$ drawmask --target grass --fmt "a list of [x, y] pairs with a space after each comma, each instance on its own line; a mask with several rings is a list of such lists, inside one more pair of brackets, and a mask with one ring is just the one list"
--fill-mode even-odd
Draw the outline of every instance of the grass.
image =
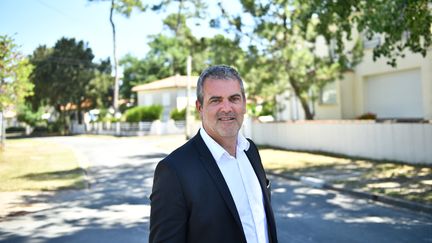
[[72, 150], [58, 144], [47, 142], [38, 141], [34, 139], [8, 139], [6, 142], [5, 150], [0, 151], [0, 191], [17, 191], [32, 190], [39, 191], [69, 189], [79, 189], [84, 188], [85, 184], [84, 171], [79, 167], [77, 159]]
[[330, 156], [301, 152], [296, 152], [267, 148], [261, 148], [260, 152], [264, 166], [268, 170], [277, 173], [284, 173], [296, 176], [311, 176], [326, 180], [329, 183], [347, 188], [409, 200], [432, 205], [432, 166], [411, 165], [393, 162], [383, 162], [368, 160], [358, 160], [350, 158], [341, 158]]

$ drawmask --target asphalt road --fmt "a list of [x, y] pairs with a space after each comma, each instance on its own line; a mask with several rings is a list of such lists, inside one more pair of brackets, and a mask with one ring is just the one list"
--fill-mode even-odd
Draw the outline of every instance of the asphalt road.
[[[57, 138], [44, 138], [44, 141], [57, 142], [67, 145], [77, 151], [83, 165], [90, 164], [88, 176], [90, 189], [78, 191], [63, 191], [54, 195], [46, 194], [25, 198], [29, 202], [48, 202], [49, 207], [38, 212], [10, 218], [0, 222], [0, 242], [84, 242], [88, 243], [99, 242], [147, 242], [149, 222], [149, 196], [151, 191], [153, 171], [156, 164], [167, 152], [155, 146], [155, 140], [132, 138], [111, 139], [92, 137], [61, 137]], [[272, 177], [272, 202], [275, 212], [280, 242], [406, 242], [432, 242], [432, 216], [378, 204], [355, 198], [331, 191], [312, 188], [298, 182]], [[164, 137], [166, 143], [173, 142], [170, 137]]]

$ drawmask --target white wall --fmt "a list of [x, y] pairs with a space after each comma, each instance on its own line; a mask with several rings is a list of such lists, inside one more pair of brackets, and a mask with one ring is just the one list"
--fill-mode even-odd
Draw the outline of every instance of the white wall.
[[432, 123], [378, 123], [367, 121], [315, 121], [311, 122], [281, 123], [262, 123], [254, 122], [252, 125], [252, 138], [257, 144], [266, 145], [288, 149], [310, 151], [319, 151], [380, 160], [391, 160], [415, 164], [419, 163], [426, 164], [432, 164]]

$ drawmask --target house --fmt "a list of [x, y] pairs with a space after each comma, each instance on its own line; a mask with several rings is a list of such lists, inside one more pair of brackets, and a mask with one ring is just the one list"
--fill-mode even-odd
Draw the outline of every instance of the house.
[[[432, 120], [432, 57], [430, 49], [425, 57], [408, 52], [404, 53], [406, 57], [397, 59], [397, 66], [393, 67], [387, 64], [384, 58], [379, 59], [374, 62], [372, 58], [372, 47], [380, 41], [376, 39], [365, 43], [365, 54], [362, 62], [351, 71], [344, 74], [343, 79], [327, 84], [320, 94], [319, 101], [312, 105], [312, 109], [315, 113], [315, 119], [319, 120], [330, 119], [354, 119], [366, 113], [375, 113], [378, 119], [421, 120]], [[304, 119], [304, 114], [299, 102], [290, 90], [278, 97], [278, 112], [276, 116], [277, 120], [299, 120]]]
[[131, 91], [137, 92], [137, 96], [138, 106], [162, 105], [163, 107], [162, 121], [166, 121], [169, 120], [170, 112], [174, 109], [182, 109], [186, 108], [188, 101], [187, 96], [188, 80], [190, 83], [189, 105], [194, 106], [196, 98], [196, 84], [199, 76], [191, 76], [189, 79], [188, 76], [175, 75], [167, 78], [140, 85], [134, 86]]

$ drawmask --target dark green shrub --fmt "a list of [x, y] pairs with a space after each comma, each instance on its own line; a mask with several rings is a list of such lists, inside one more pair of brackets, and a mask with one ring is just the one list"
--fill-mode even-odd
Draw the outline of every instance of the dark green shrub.
[[160, 119], [161, 115], [162, 115], [163, 107], [159, 105], [152, 105], [154, 106], [149, 106], [142, 110], [141, 117], [141, 121], [152, 121]]
[[152, 121], [160, 119], [162, 113], [163, 107], [159, 105], [155, 105], [151, 106], [142, 106], [136, 107], [129, 109], [125, 112], [125, 118], [126, 122], [133, 122], [148, 121]]
[[48, 133], [48, 128], [45, 126], [38, 126], [34, 127], [34, 128], [32, 132], [33, 136], [35, 134]]
[[125, 117], [126, 122], [139, 122], [140, 120], [140, 107], [134, 107], [127, 110], [126, 111], [124, 115]]
[[170, 118], [176, 121], [178, 121], [185, 120], [186, 118], [186, 109], [178, 110], [180, 109], [173, 109], [170, 113]]
[[9, 127], [5, 129], [5, 132], [8, 133], [25, 132], [26, 130], [26, 128], [24, 127]]

